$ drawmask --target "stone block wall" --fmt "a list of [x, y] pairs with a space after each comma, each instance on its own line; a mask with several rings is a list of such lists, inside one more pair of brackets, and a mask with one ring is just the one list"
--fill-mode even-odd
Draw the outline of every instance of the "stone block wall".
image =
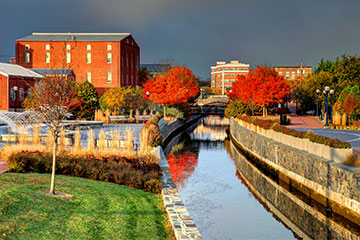
[[230, 131], [232, 136], [236, 142], [263, 162], [280, 173], [291, 181], [296, 182], [300, 190], [321, 203], [332, 208], [332, 209], [353, 220], [360, 221], [360, 172], [358, 168], [351, 168], [317, 156], [273, 140], [257, 133], [242, 126], [233, 120], [230, 120]]

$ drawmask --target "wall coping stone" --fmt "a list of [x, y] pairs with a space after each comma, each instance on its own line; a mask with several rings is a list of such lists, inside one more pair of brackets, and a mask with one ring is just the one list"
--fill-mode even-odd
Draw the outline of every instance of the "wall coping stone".
[[180, 240], [185, 239], [195, 239], [199, 240], [203, 238], [198, 230], [196, 225], [187, 210], [184, 204], [181, 199], [180, 195], [172, 178], [169, 172], [169, 166], [166, 158], [162, 148], [159, 146], [152, 150], [152, 153], [158, 158], [160, 163], [163, 163], [163, 167], [160, 166], [163, 176], [162, 174], [161, 180], [163, 185], [162, 194], [163, 199], [168, 216], [175, 234], [176, 239]]

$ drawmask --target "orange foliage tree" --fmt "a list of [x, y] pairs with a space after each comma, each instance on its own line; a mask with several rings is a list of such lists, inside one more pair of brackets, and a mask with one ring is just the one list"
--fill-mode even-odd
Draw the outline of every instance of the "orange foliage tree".
[[229, 94], [230, 98], [240, 100], [244, 103], [248, 105], [253, 112], [254, 106], [259, 106], [263, 108], [263, 115], [266, 116], [267, 114], [266, 107], [274, 103], [282, 102], [285, 96], [289, 94], [290, 88], [287, 82], [282, 76], [278, 75], [276, 71], [268, 67], [258, 66], [255, 70], [250, 72], [247, 76], [239, 76], [233, 85], [231, 90], [233, 90]]
[[187, 102], [188, 99], [195, 96], [199, 91], [197, 82], [195, 77], [191, 70], [184, 67], [174, 67], [167, 72], [164, 76], [158, 76], [155, 78], [149, 80], [143, 85], [144, 89], [143, 94], [145, 99], [146, 97], [147, 99], [146, 92], [150, 92], [149, 99], [157, 103], [164, 105], [164, 116], [165, 114], [165, 106], [170, 106], [176, 104]]

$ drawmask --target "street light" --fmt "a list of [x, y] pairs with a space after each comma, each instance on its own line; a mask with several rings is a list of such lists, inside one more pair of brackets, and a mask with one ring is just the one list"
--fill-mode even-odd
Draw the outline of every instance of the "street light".
[[148, 91], [146, 91], [147, 101], [147, 114], [149, 110], [148, 106], [149, 106], [148, 98], [149, 99], [150, 92]]
[[319, 97], [320, 91], [319, 89], [316, 89], [317, 98], [316, 113], [316, 117], [319, 117], [318, 110]]
[[328, 86], [327, 85], [324, 89], [323, 93], [325, 97], [324, 106], [325, 106], [325, 110], [326, 118], [325, 127], [328, 127], [329, 125], [329, 118], [328, 103], [328, 94], [330, 90], [330, 87]]
[[333, 103], [333, 99], [334, 91], [332, 88], [330, 91], [331, 100], [330, 111], [330, 124], [334, 123], [333, 122], [332, 109]]
[[14, 98], [15, 102], [15, 107], [14, 111], [17, 112], [17, 94], [18, 88], [19, 87], [15, 86], [13, 88], [15, 99]]

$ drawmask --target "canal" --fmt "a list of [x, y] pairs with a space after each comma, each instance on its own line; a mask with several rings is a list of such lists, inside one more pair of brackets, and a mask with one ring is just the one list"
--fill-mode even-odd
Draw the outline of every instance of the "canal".
[[283, 183], [279, 179], [260, 167], [251, 159], [247, 159], [241, 152], [227, 137], [228, 122], [224, 119], [217, 117], [207, 117], [200, 121], [186, 132], [178, 136], [177, 141], [165, 149], [170, 167], [170, 172], [178, 189], [183, 201], [204, 239], [339, 239], [360, 239], [359, 225], [350, 222], [321, 205], [312, 201], [305, 196]]

